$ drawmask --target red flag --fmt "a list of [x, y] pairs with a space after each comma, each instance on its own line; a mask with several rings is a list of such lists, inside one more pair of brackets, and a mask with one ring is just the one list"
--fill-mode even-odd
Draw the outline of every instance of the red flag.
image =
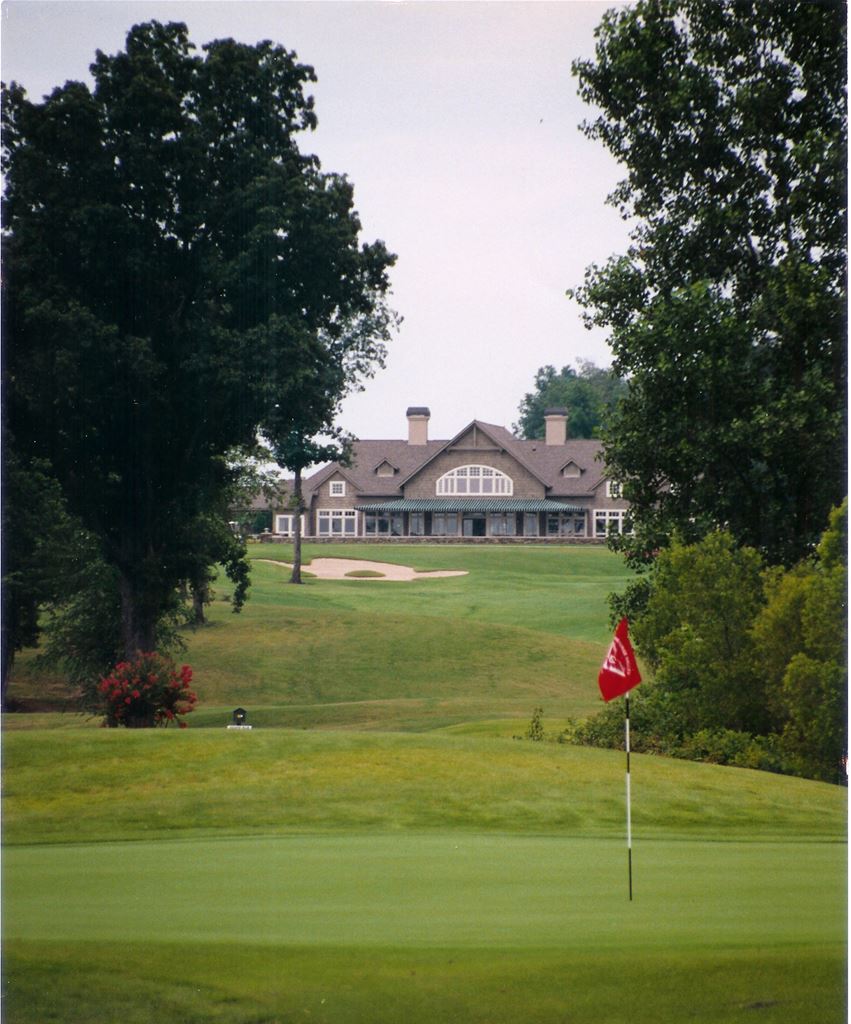
[[607, 702], [627, 692], [640, 683], [641, 679], [636, 660], [628, 635], [628, 623], [626, 617], [619, 622], [615, 631], [612, 643], [598, 675], [598, 682], [603, 699]]

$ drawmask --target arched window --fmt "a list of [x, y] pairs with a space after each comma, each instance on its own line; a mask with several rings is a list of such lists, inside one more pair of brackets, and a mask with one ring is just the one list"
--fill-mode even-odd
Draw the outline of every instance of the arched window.
[[436, 485], [436, 495], [513, 495], [513, 483], [512, 479], [493, 467], [481, 465], [469, 465], [459, 467], [448, 472], [438, 479]]

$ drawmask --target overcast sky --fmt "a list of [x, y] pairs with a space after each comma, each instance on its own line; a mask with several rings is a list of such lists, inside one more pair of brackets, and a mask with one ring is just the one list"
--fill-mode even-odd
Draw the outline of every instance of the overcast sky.
[[2, 5], [2, 78], [20, 82], [34, 101], [68, 79], [91, 81], [88, 70], [96, 49], [117, 53], [130, 26], [149, 19], [185, 21], [195, 45], [228, 36], [250, 44], [267, 38], [297, 52], [300, 61], [314, 66], [318, 130], [302, 138], [301, 149], [318, 155], [325, 170], [346, 173], [353, 183], [365, 241], [381, 238], [399, 258], [392, 274], [392, 306], [405, 318], [382, 371], [344, 404], [340, 425], [365, 439], [405, 436], [405, 409], [412, 404], [431, 408], [430, 437], [448, 439], [474, 418], [510, 427], [518, 418], [518, 406], [541, 365], [562, 366], [582, 358], [607, 366], [611, 359], [605, 336], [587, 331], [565, 290], [582, 282], [585, 266], [627, 249], [627, 227], [604, 201], [623, 173], [598, 143], [588, 142], [577, 126], [594, 113], [579, 101], [570, 61], [593, 54], [593, 30], [611, 4], [585, 0], [551, 2], [248, 2], [87, 0], [80, 2], [5, 0]]

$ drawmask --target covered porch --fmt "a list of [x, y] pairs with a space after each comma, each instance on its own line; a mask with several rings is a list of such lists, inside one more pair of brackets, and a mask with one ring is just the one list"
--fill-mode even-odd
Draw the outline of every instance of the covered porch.
[[380, 502], [368, 502], [355, 505], [362, 518], [362, 537], [460, 537], [464, 538], [505, 537], [584, 537], [588, 535], [587, 510], [579, 506], [548, 499], [484, 498], [390, 499]]

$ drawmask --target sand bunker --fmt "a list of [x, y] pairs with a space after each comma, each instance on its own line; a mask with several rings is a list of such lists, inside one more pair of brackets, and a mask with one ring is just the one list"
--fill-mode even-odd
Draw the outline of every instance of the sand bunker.
[[[360, 579], [366, 581], [406, 581], [444, 577], [451, 577], [467, 575], [467, 571], [440, 571], [418, 572], [407, 566], [372, 561], [337, 558], [314, 558], [309, 565], [303, 567], [305, 572], [322, 579]], [[291, 571], [292, 565], [284, 562], [260, 559], [269, 564], [275, 564]], [[354, 572], [379, 572], [382, 576], [349, 576]]]

